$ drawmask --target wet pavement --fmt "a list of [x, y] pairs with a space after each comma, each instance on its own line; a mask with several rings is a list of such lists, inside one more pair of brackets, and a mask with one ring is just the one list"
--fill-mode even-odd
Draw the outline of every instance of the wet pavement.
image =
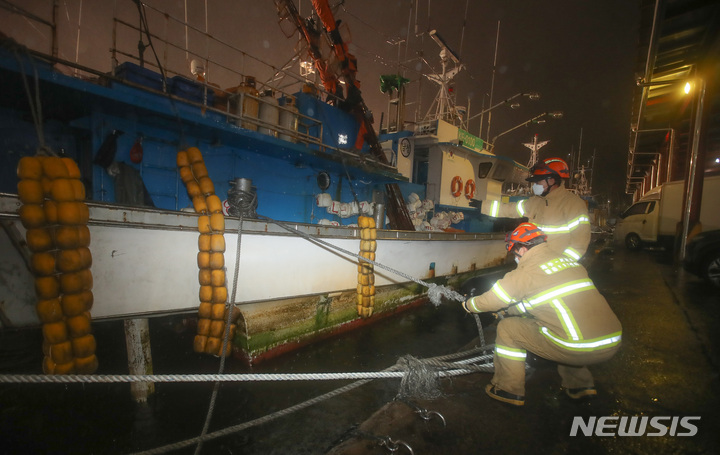
[[[462, 454], [479, 453], [691, 454], [720, 453], [720, 392], [718, 376], [720, 361], [720, 292], [697, 278], [678, 269], [664, 252], [648, 250], [637, 252], [598, 247], [588, 266], [592, 278], [623, 324], [623, 345], [618, 354], [608, 362], [591, 366], [599, 396], [575, 402], [563, 394], [554, 363], [535, 360], [527, 381], [525, 407], [516, 407], [495, 401], [486, 396], [483, 389], [491, 374], [474, 374], [443, 381], [444, 397], [434, 400], [413, 400], [416, 407], [441, 414], [447, 423], [445, 428], [437, 417], [425, 421], [412, 407], [400, 402], [389, 403], [348, 434], [347, 438], [328, 452], [332, 455], [390, 453], [385, 447], [391, 446], [399, 453], [429, 454], [450, 453]], [[613, 426], [604, 427], [587, 437], [581, 430], [570, 436], [575, 416], [586, 422], [592, 417], [618, 416], [605, 422], [618, 424], [620, 416], [657, 417], [653, 426], [650, 422], [641, 436], [620, 436]], [[490, 326], [486, 331], [487, 342], [492, 342], [494, 335]], [[697, 427], [697, 434], [686, 437], [692, 426]], [[687, 420], [688, 428], [679, 423], [686, 417], [700, 417]], [[385, 441], [374, 437], [390, 437]]]
[[[697, 278], [680, 272], [661, 251], [629, 252], [598, 247], [587, 264], [591, 276], [623, 323], [623, 345], [617, 356], [603, 364], [591, 366], [599, 393], [595, 399], [574, 403], [562, 393], [554, 364], [536, 359], [527, 382], [526, 406], [517, 408], [489, 399], [483, 390], [491, 374], [472, 374], [441, 380], [443, 397], [433, 400], [412, 400], [410, 405], [395, 400], [400, 380], [375, 380], [349, 392], [272, 421], [204, 443], [201, 454], [374, 454], [393, 453], [438, 454], [520, 453], [653, 454], [719, 453], [720, 403], [718, 383], [720, 336], [720, 293]], [[127, 384], [0, 385], [0, 454], [37, 453], [132, 453], [156, 448], [200, 435], [208, 409], [213, 383], [199, 384], [156, 384], [157, 392], [148, 407], [133, 406]], [[475, 320], [452, 303], [436, 307], [428, 305], [250, 368], [233, 361], [226, 363], [226, 373], [364, 372], [385, 370], [405, 354], [423, 358], [447, 354], [478, 344]], [[259, 418], [351, 383], [347, 380], [329, 381], [226, 383], [222, 385], [209, 433]], [[218, 359], [192, 353], [193, 328], [184, 318], [150, 320], [155, 374], [217, 373]], [[661, 417], [677, 436], [570, 436], [574, 417], [635, 416]], [[38, 373], [40, 362], [39, 333], [24, 331], [14, 334], [0, 333], [0, 373]], [[126, 373], [122, 321], [96, 325], [101, 374]], [[688, 429], [672, 421], [696, 416], [701, 419], [690, 421], [699, 429], [695, 436], [679, 436]], [[426, 422], [415, 411], [417, 406], [442, 415], [447, 426], [434, 413]], [[499, 276], [480, 277], [473, 286], [487, 289]], [[494, 335], [490, 318], [484, 318], [486, 342], [492, 343]], [[195, 453], [195, 445], [168, 453]]]

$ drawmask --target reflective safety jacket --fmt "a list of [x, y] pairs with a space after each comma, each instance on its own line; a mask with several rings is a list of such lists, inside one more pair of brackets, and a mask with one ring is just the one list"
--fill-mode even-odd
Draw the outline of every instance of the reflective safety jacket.
[[490, 290], [481, 295], [467, 300], [463, 305], [468, 312], [496, 311], [509, 307], [508, 314], [534, 318], [541, 333], [551, 341], [563, 348], [571, 350], [590, 351], [619, 344], [621, 339], [621, 324], [603, 296], [598, 292], [583, 266], [565, 256], [558, 255], [546, 242], [532, 248], [520, 258], [517, 268], [498, 280]]
[[581, 198], [563, 187], [552, 189], [546, 197], [533, 196], [526, 200], [510, 203], [502, 203], [495, 201], [489, 204], [482, 204], [481, 212], [492, 217], [499, 217], [518, 218], [527, 217], [528, 221], [538, 226], [548, 237], [547, 241], [553, 249], [577, 261], [585, 254], [590, 241], [590, 228], [587, 205]]

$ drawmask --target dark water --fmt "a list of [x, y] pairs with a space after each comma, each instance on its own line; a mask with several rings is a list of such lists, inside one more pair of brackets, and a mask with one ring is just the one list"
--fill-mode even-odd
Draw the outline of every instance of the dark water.
[[[129, 453], [152, 449], [200, 435], [205, 421], [214, 383], [173, 384], [156, 383], [156, 393], [147, 406], [136, 406], [131, 397], [129, 384], [0, 384], [0, 454], [48, 453], [97, 454]], [[456, 304], [428, 305], [260, 364], [251, 368], [231, 359], [226, 362], [225, 373], [372, 372], [389, 368], [404, 354], [424, 358], [455, 352], [478, 336], [476, 321]], [[267, 423], [204, 443], [202, 454], [321, 454], [398, 393], [399, 379], [380, 379], [310, 407]], [[351, 380], [326, 381], [225, 383], [220, 388], [208, 433], [256, 419], [349, 384]], [[183, 317], [150, 319], [154, 374], [218, 373], [219, 359], [192, 353], [193, 328]], [[40, 330], [0, 331], [0, 374], [40, 374], [42, 355]], [[98, 346], [99, 374], [128, 374], [123, 321], [95, 323], [94, 329]], [[492, 277], [477, 279], [470, 287], [479, 292], [489, 287]], [[195, 453], [195, 445], [171, 453]]]

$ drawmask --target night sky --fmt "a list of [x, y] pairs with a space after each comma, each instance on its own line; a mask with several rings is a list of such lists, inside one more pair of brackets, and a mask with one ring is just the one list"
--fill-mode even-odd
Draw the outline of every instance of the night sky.
[[[563, 111], [564, 118], [518, 129], [499, 138], [494, 151], [526, 164], [530, 156], [523, 142], [530, 142], [537, 132], [539, 141], [551, 140], [540, 152], [540, 157], [560, 156], [566, 158], [582, 149], [581, 163], [587, 164], [595, 152], [593, 193], [618, 201], [624, 190], [632, 95], [639, 29], [639, 8], [637, 0], [441, 0], [345, 0], [336, 10], [336, 18], [348, 27], [351, 37], [350, 50], [357, 58], [363, 94], [374, 115], [377, 130], [382, 112], [387, 109], [387, 97], [379, 91], [379, 75], [401, 73], [412, 81], [408, 84], [408, 120], [412, 120], [416, 109], [424, 117], [438, 89], [421, 74], [440, 70], [439, 47], [426, 33], [434, 28], [466, 66], [455, 78], [457, 105], [469, 106], [470, 117], [488, 105], [492, 86], [492, 105], [517, 93], [536, 91], [542, 95], [539, 101], [524, 100], [518, 109], [501, 106], [493, 110], [489, 136], [486, 114], [482, 135], [479, 117], [471, 122], [468, 131], [487, 140], [546, 111]], [[246, 52], [248, 57], [228, 63], [246, 74], [255, 74], [260, 82], [272, 76], [268, 68], [255, 65], [254, 56], [280, 68], [295, 55], [297, 37], [285, 37], [272, 0], [209, 0], [206, 7], [205, 0], [147, 0], [148, 5], [155, 5], [182, 20], [187, 3], [189, 23]], [[137, 9], [131, 0], [103, 1], [60, 0], [59, 25], [60, 57], [109, 72], [113, 8], [130, 23], [137, 23]], [[4, 9], [0, 13], [0, 29], [31, 47], [47, 38], [48, 30], [16, 20]], [[20, 4], [42, 17], [49, 17], [49, 1], [29, 0]], [[201, 54], [207, 51], [203, 41], [189, 33], [190, 48]], [[310, 0], [294, 0], [303, 17], [310, 14]], [[149, 19], [152, 33], [164, 34], [164, 23]], [[238, 84], [215, 73], [215, 82], [224, 88]], [[491, 80], [499, 23], [494, 88]], [[212, 49], [208, 52], [222, 59], [222, 51]], [[135, 48], [137, 35], [127, 37]]]

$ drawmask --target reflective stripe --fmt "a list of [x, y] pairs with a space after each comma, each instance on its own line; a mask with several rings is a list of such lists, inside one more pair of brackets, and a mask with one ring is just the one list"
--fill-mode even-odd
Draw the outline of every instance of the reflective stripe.
[[576, 260], [576, 261], [580, 259], [581, 256], [580, 255], [577, 251], [572, 248], [568, 247], [569, 248], [565, 249], [563, 253], [566, 255], [571, 257]]
[[522, 313], [526, 313], [527, 311], [527, 310], [523, 302], [522, 301], [517, 304], [517, 306], [518, 310]]
[[497, 281], [493, 286], [491, 290], [499, 299], [509, 304], [515, 302], [515, 300], [510, 297], [502, 288]]
[[567, 268], [577, 267], [580, 265], [576, 262], [572, 261], [566, 257], [560, 257], [539, 266], [545, 273], [549, 275]]
[[552, 299], [562, 297], [577, 292], [593, 289], [596, 289], [592, 281], [588, 281], [580, 280], [581, 281], [570, 282], [540, 294], [528, 300], [527, 301], [530, 306], [535, 306]]
[[492, 217], [496, 217], [498, 216], [499, 208], [499, 202], [497, 201], [493, 201], [491, 207], [490, 212], [490, 216]]
[[521, 217], [523, 217], [525, 216], [525, 212], [524, 207], [525, 200], [522, 200], [518, 202], [516, 208]]
[[525, 361], [527, 354], [525, 350], [515, 348], [503, 347], [496, 345], [495, 352], [498, 356], [507, 358], [513, 360], [518, 360]]
[[559, 318], [563, 325], [566, 332], [572, 340], [577, 341], [583, 338], [581, 336], [579, 333], [579, 328], [577, 327], [570, 311], [561, 301], [557, 299], [552, 299], [552, 305], [558, 314]]
[[479, 312], [478, 308], [475, 305], [475, 296], [468, 300], [469, 304], [475, 312]]
[[605, 348], [617, 345], [621, 340], [621, 332], [617, 332], [605, 337], [598, 338], [593, 340], [585, 340], [581, 342], [576, 342], [559, 338], [551, 333], [546, 327], [541, 327], [540, 330], [545, 336], [558, 345], [571, 350], [582, 351], [591, 351]]
[[564, 233], [568, 233], [576, 228], [581, 224], [589, 224], [589, 219], [586, 215], [582, 215], [565, 225], [550, 226], [552, 225], [537, 225], [541, 230], [547, 234]]

